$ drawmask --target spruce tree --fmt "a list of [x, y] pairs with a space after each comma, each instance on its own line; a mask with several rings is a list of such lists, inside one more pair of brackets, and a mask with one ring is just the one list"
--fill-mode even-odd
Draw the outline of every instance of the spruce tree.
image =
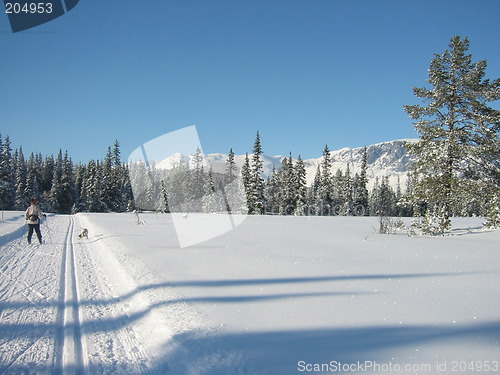
[[225, 179], [225, 183], [226, 185], [232, 183], [233, 181], [237, 176], [237, 169], [238, 169], [235, 162], [235, 155], [232, 148], [231, 148], [229, 152], [227, 162], [226, 160]]
[[306, 171], [304, 162], [299, 154], [294, 168], [295, 182], [295, 215], [305, 215], [306, 213], [307, 190], [306, 181]]
[[249, 156], [247, 152], [245, 155], [244, 163], [242, 167], [242, 176], [246, 199], [246, 211], [251, 214], [251, 207], [254, 207], [253, 200], [254, 199], [253, 188], [251, 182], [251, 170]]
[[368, 148], [364, 147], [362, 160], [361, 169], [360, 173], [356, 175], [353, 182], [353, 186], [354, 214], [359, 216], [360, 215], [369, 215], [369, 198], [367, 186], [368, 185], [367, 170], [367, 149]]
[[331, 158], [330, 151], [327, 144], [323, 151], [323, 158], [320, 165], [320, 169], [321, 171], [319, 185], [317, 193], [317, 199], [316, 204], [320, 215], [330, 215], [332, 212], [332, 191]]
[[321, 215], [320, 208], [320, 204], [321, 199], [320, 198], [321, 174], [321, 170], [320, 165], [318, 165], [316, 171], [314, 179], [312, 184], [310, 188], [310, 191], [308, 199], [308, 204], [310, 211], [316, 215]]
[[15, 205], [15, 166], [11, 151], [12, 152], [10, 139], [7, 135], [4, 142], [2, 142], [2, 138], [0, 133], [0, 203], [1, 209], [13, 209]]
[[15, 206], [17, 210], [21, 210], [25, 209], [29, 201], [30, 197], [35, 197], [32, 192], [28, 181], [28, 190], [27, 187], [27, 167], [21, 146], [19, 150], [16, 154], [15, 161], [16, 159], [15, 185], [16, 189], [15, 200]]
[[293, 165], [293, 161], [291, 155], [287, 159], [286, 157], [282, 160], [282, 164], [280, 172], [281, 181], [280, 182], [281, 187], [280, 208], [280, 214], [285, 215], [289, 215], [295, 212], [296, 204], [296, 194], [295, 171]]
[[252, 206], [249, 207], [249, 213], [254, 214], [264, 214], [264, 182], [261, 176], [263, 172], [263, 162], [261, 158], [262, 152], [262, 148], [261, 144], [259, 131], [257, 131], [256, 137], [253, 150], [252, 165], [251, 172], [250, 181], [253, 197], [251, 200]]
[[215, 199], [215, 187], [212, 168], [210, 166], [208, 173], [204, 177], [204, 191], [202, 199], [202, 212], [207, 213], [211, 213], [219, 210], [218, 209]]
[[[498, 156], [500, 152], [499, 143], [500, 112], [486, 104], [500, 99], [500, 79], [491, 82], [487, 79], [483, 79], [487, 65], [485, 60], [473, 63], [471, 55], [466, 54], [469, 47], [469, 39], [456, 36], [451, 39], [450, 48], [440, 55], [436, 54], [430, 65], [428, 81], [432, 88], [414, 88], [415, 95], [425, 101], [427, 105], [406, 105], [405, 110], [415, 122], [415, 128], [421, 138], [418, 142], [406, 144], [410, 153], [414, 155], [415, 160], [411, 167], [413, 171], [421, 175], [416, 191], [415, 200], [424, 200], [447, 217], [453, 214], [456, 203], [464, 189], [460, 181], [469, 175], [486, 176], [498, 190], [500, 165]], [[481, 179], [476, 177], [475, 181], [480, 185]]]
[[243, 209], [246, 205], [246, 199], [244, 198], [246, 195], [242, 177], [241, 178], [238, 172], [238, 168], [235, 161], [235, 156], [232, 147], [229, 152], [225, 170], [221, 192], [222, 193], [225, 206], [225, 209], [228, 213], [246, 211]]

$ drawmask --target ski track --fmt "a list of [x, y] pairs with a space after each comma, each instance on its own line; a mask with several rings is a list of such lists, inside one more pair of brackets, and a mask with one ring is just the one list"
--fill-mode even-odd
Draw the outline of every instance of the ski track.
[[[52, 373], [54, 357], [54, 333], [56, 329], [57, 307], [57, 291], [59, 281], [56, 276], [60, 273], [61, 264], [57, 259], [62, 247], [57, 243], [39, 246], [26, 244], [26, 230], [19, 228], [14, 232], [17, 236], [12, 237], [10, 233], [1, 237], [8, 240], [0, 248], [0, 373]], [[50, 257], [39, 257], [41, 251], [49, 253]], [[60, 230], [58, 220], [53, 222], [54, 229]]]
[[[214, 352], [212, 345], [217, 339], [218, 329], [195, 308], [184, 301], [181, 294], [149, 270], [147, 266], [124, 252], [120, 244], [102, 234], [105, 230], [96, 225], [86, 216], [49, 215], [41, 227], [45, 243], [41, 245], [26, 245], [26, 231], [20, 227], [22, 220], [15, 221], [7, 230], [5, 226], [0, 227], [0, 374], [164, 374], [223, 374], [218, 370], [221, 363], [229, 367], [244, 360], [239, 353], [222, 349]], [[193, 347], [179, 339], [187, 333], [190, 338], [197, 337], [206, 344]], [[88, 227], [91, 235], [87, 241], [76, 238], [82, 227]], [[239, 369], [238, 374], [247, 372]]]
[[[204, 319], [201, 314], [185, 303], [175, 290], [165, 285], [153, 288], [143, 286], [159, 285], [158, 281], [147, 269], [119, 252], [113, 242], [98, 236], [85, 240], [78, 240], [76, 235], [82, 224], [87, 227], [93, 224], [80, 216], [50, 215], [41, 227], [45, 243], [41, 245], [26, 245], [26, 233], [19, 219], [7, 228], [2, 221], [0, 234], [0, 374], [115, 374], [200, 373], [203, 367], [198, 360], [197, 368], [186, 368], [187, 359], [194, 355], [173, 339], [178, 333], [199, 329], [201, 335], [207, 336]], [[181, 355], [174, 359], [164, 355], [170, 351]], [[202, 359], [204, 352], [200, 351], [197, 355]]]
[[[49, 217], [50, 224], [42, 225], [42, 233], [46, 242], [42, 245], [26, 245], [26, 230], [4, 234], [2, 238], [7, 239], [0, 248], [0, 374], [20, 373], [41, 374], [148, 373], [148, 355], [143, 350], [132, 328], [125, 325], [122, 316], [127, 316], [122, 306], [104, 303], [109, 297], [110, 285], [106, 282], [108, 276], [97, 273], [90, 255], [91, 251], [82, 243], [74, 243], [74, 218], [66, 216]], [[117, 317], [115, 324], [110, 317]], [[92, 304], [93, 299], [101, 302]], [[77, 256], [74, 249], [80, 252]]]

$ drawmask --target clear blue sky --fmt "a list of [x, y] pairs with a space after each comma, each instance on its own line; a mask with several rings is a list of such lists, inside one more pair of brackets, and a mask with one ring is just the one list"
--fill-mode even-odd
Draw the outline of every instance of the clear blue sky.
[[82, 0], [73, 10], [58, 19], [30, 30], [12, 34], [6, 14], [0, 14], [0, 134], [11, 137], [14, 148], [22, 145], [25, 153], [57, 154], [59, 149], [67, 150], [75, 162], [102, 157], [116, 138], [121, 142], [123, 158], [142, 143], [168, 132], [196, 124], [205, 153], [226, 152], [231, 146], [237, 154], [251, 152], [256, 130], [260, 130], [264, 152], [271, 155], [294, 153], [307, 158], [320, 156], [326, 142], [333, 149], [362, 146], [394, 139], [416, 137], [411, 121], [403, 110], [403, 105], [419, 103], [411, 88], [425, 85], [428, 68], [434, 53], [443, 53], [454, 34], [470, 38], [473, 60], [488, 59], [487, 78], [500, 78], [500, 0], [403, 1], [365, 0], [181, 0]]

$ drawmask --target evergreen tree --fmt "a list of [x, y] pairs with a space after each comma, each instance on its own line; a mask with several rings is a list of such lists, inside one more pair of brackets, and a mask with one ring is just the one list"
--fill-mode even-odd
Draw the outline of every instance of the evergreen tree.
[[7, 135], [4, 142], [2, 142], [2, 138], [0, 133], [0, 209], [13, 209], [15, 205], [16, 190], [15, 187], [15, 167], [11, 151], [12, 152], [10, 139]]
[[306, 202], [307, 198], [306, 175], [306, 171], [304, 163], [300, 155], [299, 155], [295, 164], [295, 200], [295, 215], [305, 215], [307, 206]]
[[23, 153], [22, 146], [16, 154], [15, 161], [16, 159], [15, 185], [16, 189], [15, 200], [15, 208], [18, 210], [24, 210], [29, 202], [30, 197], [36, 197], [32, 193], [30, 188], [27, 189], [27, 166], [24, 157]]
[[250, 213], [251, 207], [255, 206], [254, 205], [253, 202], [254, 197], [253, 188], [251, 182], [251, 169], [250, 164], [249, 157], [248, 153], [246, 153], [244, 163], [242, 167], [242, 174], [243, 184], [245, 189], [246, 203], [247, 212]]
[[86, 202], [82, 198], [82, 192], [84, 184], [86, 173], [86, 165], [80, 164], [76, 167], [75, 174], [75, 201], [74, 206], [72, 209], [72, 213], [74, 214], [78, 212], [83, 212], [87, 211]]
[[226, 160], [225, 179], [225, 183], [226, 185], [232, 183], [237, 176], [237, 172], [238, 168], [236, 165], [235, 159], [235, 155], [232, 149], [232, 147], [229, 152], [227, 162]]
[[377, 176], [375, 183], [372, 193], [370, 197], [370, 212], [379, 216], [395, 216], [396, 196], [394, 191], [390, 185], [387, 175], [380, 181]]
[[280, 188], [278, 180], [278, 172], [274, 165], [272, 172], [270, 176], [269, 175], [265, 184], [265, 189], [264, 194], [265, 192], [266, 206], [266, 213], [276, 214], [279, 213], [280, 192]]
[[215, 194], [215, 187], [212, 168], [211, 167], [205, 177], [204, 186], [204, 193], [202, 199], [202, 212], [207, 213], [211, 213], [217, 211], [216, 207]]
[[318, 213], [321, 215], [330, 215], [332, 212], [332, 205], [333, 201], [332, 196], [332, 186], [331, 163], [331, 158], [330, 151], [327, 144], [323, 151], [323, 158], [320, 165], [321, 171], [319, 185], [317, 192], [317, 198], [316, 205], [318, 209]]
[[238, 168], [235, 161], [235, 155], [231, 147], [228, 156], [225, 172], [223, 179], [223, 187], [221, 190], [225, 204], [225, 210], [230, 213], [233, 212], [239, 212], [246, 211], [246, 199], [243, 199], [246, 195], [242, 179], [238, 173]]
[[[430, 66], [428, 82], [433, 88], [414, 88], [415, 95], [427, 102], [426, 106], [417, 105], [405, 106], [406, 111], [412, 119], [416, 120], [415, 127], [420, 136], [419, 142], [406, 144], [410, 153], [415, 156], [415, 161], [412, 165], [412, 170], [422, 176], [416, 189], [416, 199], [426, 200], [430, 205], [444, 207], [437, 210], [447, 216], [454, 214], [454, 209], [464, 190], [460, 181], [469, 174], [480, 176], [487, 176], [498, 189], [499, 181], [499, 143], [500, 111], [488, 107], [487, 103], [500, 99], [500, 78], [492, 82], [483, 78], [487, 64], [484, 60], [473, 64], [471, 55], [466, 54], [469, 47], [469, 39], [457, 36], [451, 39], [450, 48], [441, 55], [436, 54]], [[475, 179], [480, 184], [480, 178]]]
[[316, 215], [321, 215], [319, 202], [321, 201], [319, 194], [320, 193], [321, 179], [321, 170], [318, 164], [316, 171], [314, 179], [309, 192], [308, 200], [308, 204], [310, 211]]
[[41, 176], [42, 190], [45, 192], [49, 192], [52, 188], [52, 182], [54, 173], [55, 163], [54, 157], [52, 155], [47, 157], [46, 157], [43, 163], [43, 166], [41, 170]]
[[367, 172], [367, 149], [365, 146], [364, 148], [360, 173], [355, 176], [353, 183], [353, 190], [354, 210], [355, 210], [354, 214], [359, 215], [369, 215], [369, 196], [367, 187], [368, 183]]
[[339, 167], [336, 172], [332, 177], [331, 190], [332, 188], [331, 197], [332, 205], [331, 213], [335, 215], [340, 215], [344, 214], [345, 207], [344, 205], [345, 199], [344, 201], [345, 178], [344, 174]]
[[280, 196], [280, 208], [279, 213], [283, 215], [289, 215], [294, 213], [296, 206], [296, 192], [295, 173], [293, 165], [293, 161], [291, 155], [287, 159], [286, 157], [282, 160], [282, 164], [279, 175], [280, 178], [279, 183], [281, 189]]
[[99, 162], [92, 159], [88, 164], [86, 170], [86, 174], [82, 189], [81, 199], [84, 200], [86, 208], [90, 212], [106, 212], [107, 208], [105, 203], [102, 198], [102, 180], [103, 182], [102, 173], [102, 168]]
[[43, 190], [41, 174], [42, 172], [42, 158], [39, 154], [36, 156], [32, 153], [28, 161], [27, 166], [27, 173], [26, 180], [25, 191], [24, 195], [27, 199], [34, 198], [40, 201], [40, 199], [43, 195]]
[[168, 200], [168, 192], [166, 184], [166, 180], [162, 180], [160, 184], [161, 186], [160, 204], [158, 208], [161, 212], [166, 213], [170, 213], [169, 205]]
[[264, 214], [264, 205], [265, 201], [264, 196], [264, 185], [263, 180], [261, 176], [263, 172], [263, 162], [261, 158], [262, 153], [262, 149], [259, 132], [257, 131], [256, 137], [253, 150], [252, 164], [250, 180], [251, 189], [253, 196], [251, 202], [251, 206], [249, 206], [249, 213], [254, 214]]
[[200, 148], [198, 146], [191, 159], [191, 165], [193, 169], [189, 170], [186, 177], [185, 184], [185, 188], [189, 198], [188, 202], [187, 202], [189, 206], [186, 211], [203, 212], [203, 205], [202, 198], [205, 193], [205, 175], [203, 161], [204, 163], [203, 155]]
[[353, 213], [351, 212], [353, 205], [353, 181], [351, 177], [350, 169], [350, 165], [348, 162], [346, 172], [342, 181], [341, 187], [342, 207], [341, 215], [350, 215]]

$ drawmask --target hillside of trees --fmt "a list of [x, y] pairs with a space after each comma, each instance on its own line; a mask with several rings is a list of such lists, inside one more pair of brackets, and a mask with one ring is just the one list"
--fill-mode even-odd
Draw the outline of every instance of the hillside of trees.
[[391, 187], [387, 178], [377, 179], [369, 192], [366, 170], [366, 147], [360, 171], [354, 174], [349, 169], [333, 171], [329, 147], [325, 146], [312, 186], [307, 186], [305, 167], [300, 155], [295, 159], [286, 156], [267, 179], [263, 179], [262, 146], [259, 132], [257, 132], [252, 155], [247, 154], [241, 172], [236, 166], [232, 148], [229, 153], [224, 172], [215, 172], [210, 168], [206, 170], [200, 149], [194, 153], [189, 164], [182, 160], [171, 170], [159, 170], [141, 163], [126, 165], [121, 161], [119, 141], [109, 147], [103, 160], [92, 160], [85, 164], [74, 164], [67, 152], [59, 151], [57, 157], [30, 153], [28, 158], [21, 148], [12, 151], [9, 137], [0, 138], [0, 208], [7, 210], [24, 210], [32, 197], [36, 198], [47, 212], [66, 213], [89, 212], [119, 212], [136, 209], [156, 210], [166, 212], [233, 212], [254, 214], [306, 215], [436, 216], [440, 218], [440, 229], [447, 229], [450, 216], [488, 216], [495, 227], [500, 225], [500, 111], [488, 106], [488, 102], [498, 102], [500, 98], [500, 78], [492, 81], [485, 78], [486, 61], [472, 62], [472, 55], [466, 55], [470, 42], [457, 36], [451, 39], [449, 49], [440, 55], [436, 54], [431, 63], [428, 82], [430, 87], [414, 88], [415, 95], [427, 105], [408, 105], [404, 108], [415, 122], [415, 129], [420, 137], [418, 142], [405, 145], [414, 158], [405, 186]]
[[[256, 138], [253, 155], [248, 156], [243, 169], [239, 171], [234, 161], [234, 152], [230, 150], [224, 174], [204, 169], [202, 164], [203, 154], [193, 155], [194, 165], [182, 162], [170, 171], [146, 170], [137, 166], [128, 166], [121, 161], [120, 146], [118, 140], [108, 149], [103, 160], [92, 160], [85, 164], [75, 164], [67, 152], [59, 151], [57, 157], [31, 153], [26, 157], [22, 148], [12, 150], [8, 135], [4, 141], [0, 134], [0, 195], [2, 208], [6, 210], [25, 210], [32, 198], [37, 199], [45, 211], [59, 213], [96, 212], [121, 212], [136, 209], [145, 209], [165, 211], [185, 211], [212, 212], [228, 211], [256, 214], [305, 215], [410, 215], [408, 209], [397, 204], [403, 196], [400, 187], [395, 191], [384, 178], [376, 182], [372, 192], [367, 191], [366, 162], [366, 152], [361, 173], [351, 174], [348, 168], [344, 173], [338, 169], [334, 175], [331, 170], [328, 146], [324, 149], [322, 162], [312, 186], [306, 186], [304, 162], [299, 156], [295, 161], [291, 156], [283, 159], [282, 165], [275, 168], [272, 175], [265, 180], [261, 177], [262, 173], [260, 135]], [[155, 182], [134, 199], [129, 173], [133, 175], [135, 181], [150, 181], [153, 173]]]
[[121, 162], [119, 142], [115, 142], [114, 147], [109, 147], [103, 161], [90, 160], [86, 165], [82, 164], [75, 165], [66, 150], [65, 154], [60, 150], [57, 157], [31, 153], [26, 157], [21, 147], [13, 151], [10, 140], [8, 136], [3, 140], [0, 134], [0, 200], [1, 208], [7, 210], [25, 210], [32, 198], [37, 199], [45, 211], [66, 214], [80, 212], [120, 212], [133, 208], [133, 198], [128, 176], [127, 167]]

